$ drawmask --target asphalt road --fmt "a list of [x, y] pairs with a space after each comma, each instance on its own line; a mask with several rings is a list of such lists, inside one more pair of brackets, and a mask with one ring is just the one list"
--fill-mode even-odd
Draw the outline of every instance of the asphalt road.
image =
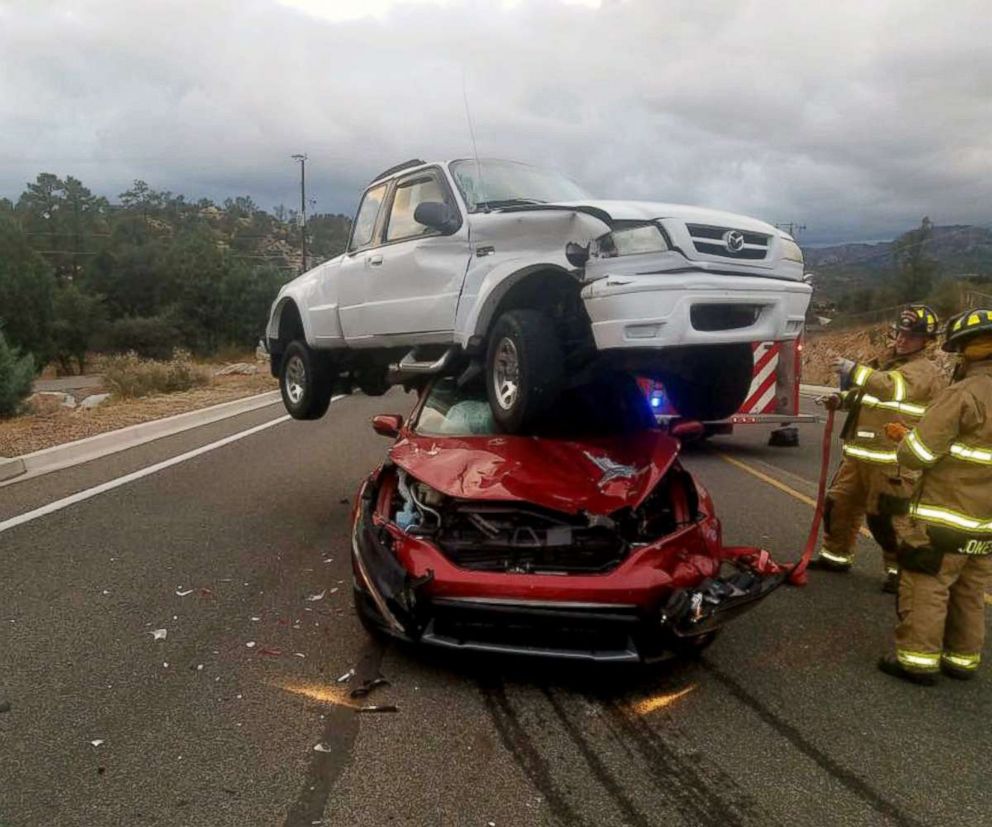
[[[992, 712], [987, 676], [968, 684], [945, 681], [932, 690], [902, 684], [875, 671], [874, 660], [889, 645], [894, 600], [878, 591], [882, 566], [867, 540], [852, 574], [813, 574], [806, 588], [781, 590], [727, 629], [701, 661], [653, 669], [594, 669], [501, 660], [440, 658], [370, 641], [350, 611], [349, 504], [359, 479], [380, 460], [388, 443], [367, 428], [371, 413], [405, 411], [411, 402], [395, 391], [383, 399], [343, 398], [319, 423], [284, 422], [0, 533], [0, 711], [0, 778], [0, 825], [475, 825], [974, 824], [990, 822], [992, 788], [986, 780]], [[821, 426], [804, 426], [800, 448], [766, 448], [768, 428], [756, 427], [687, 451], [686, 462], [713, 494], [729, 542], [763, 544], [785, 560], [798, 556], [813, 512], [806, 502], [752, 475], [740, 462], [807, 496], [814, 494]], [[282, 416], [275, 406], [91, 463], [0, 489], [0, 527], [3, 520]], [[368, 700], [398, 707], [394, 713], [355, 713], [346, 689], [379, 672], [391, 681]], [[347, 685], [336, 680], [353, 667], [358, 674]]]

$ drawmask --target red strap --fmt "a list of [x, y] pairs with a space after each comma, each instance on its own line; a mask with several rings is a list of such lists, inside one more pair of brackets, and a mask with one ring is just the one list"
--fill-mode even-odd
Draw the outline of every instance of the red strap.
[[818, 486], [817, 501], [812, 523], [808, 537], [800, 559], [792, 569], [788, 577], [788, 582], [792, 585], [804, 585], [807, 581], [806, 570], [816, 546], [824, 507], [827, 477], [830, 461], [831, 442], [835, 413], [834, 409], [828, 409], [827, 418], [822, 443], [820, 476]]

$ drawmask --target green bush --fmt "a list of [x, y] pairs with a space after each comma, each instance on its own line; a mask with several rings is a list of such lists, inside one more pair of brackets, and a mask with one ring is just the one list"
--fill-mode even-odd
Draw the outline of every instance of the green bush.
[[17, 349], [8, 345], [2, 333], [0, 333], [0, 417], [11, 417], [17, 413], [24, 399], [30, 394], [35, 373], [33, 357], [29, 354], [21, 356]]
[[192, 362], [189, 352], [180, 350], [168, 361], [159, 361], [144, 359], [132, 351], [123, 355], [111, 356], [104, 360], [103, 373], [105, 385], [117, 396], [127, 398], [140, 397], [155, 393], [170, 393], [207, 385], [211, 382], [210, 372]]
[[169, 360], [175, 348], [181, 344], [181, 334], [167, 315], [145, 317], [136, 316], [117, 319], [109, 325], [104, 333], [100, 349], [112, 353], [125, 353], [132, 352], [147, 359]]

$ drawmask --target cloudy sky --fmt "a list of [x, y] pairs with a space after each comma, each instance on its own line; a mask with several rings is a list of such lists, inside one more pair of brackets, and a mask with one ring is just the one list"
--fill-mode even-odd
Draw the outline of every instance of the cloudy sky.
[[805, 222], [807, 242], [887, 238], [930, 215], [936, 223], [992, 223], [992, 52], [988, 37], [992, 13], [986, 0], [937, 3], [912, 0], [833, 0], [829, 3], [674, 0], [0, 0], [0, 196], [15, 197], [40, 170], [72, 175], [113, 198], [135, 178], [191, 197], [249, 194], [263, 207], [298, 203], [298, 179], [291, 153], [309, 153], [308, 177], [317, 210], [351, 212], [364, 183], [381, 169], [411, 157], [431, 159], [471, 155], [463, 92], [470, 102], [480, 153], [556, 166], [601, 196], [678, 201], [739, 211], [775, 222]]

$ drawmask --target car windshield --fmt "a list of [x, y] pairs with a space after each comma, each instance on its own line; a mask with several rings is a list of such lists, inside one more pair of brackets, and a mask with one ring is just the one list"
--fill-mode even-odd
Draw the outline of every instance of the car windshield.
[[494, 160], [461, 160], [450, 163], [451, 173], [468, 206], [470, 211], [491, 207], [533, 203], [545, 203], [588, 199], [590, 195], [571, 180], [557, 172], [515, 162]]
[[[561, 393], [551, 409], [531, 431], [533, 435], [548, 438], [576, 439], [609, 436], [657, 427], [645, 397], [631, 377], [616, 375], [578, 388], [568, 389]], [[443, 378], [432, 384], [413, 430], [421, 435], [462, 437], [497, 435], [501, 432], [492, 415], [484, 386], [480, 382], [460, 388], [454, 378]]]

